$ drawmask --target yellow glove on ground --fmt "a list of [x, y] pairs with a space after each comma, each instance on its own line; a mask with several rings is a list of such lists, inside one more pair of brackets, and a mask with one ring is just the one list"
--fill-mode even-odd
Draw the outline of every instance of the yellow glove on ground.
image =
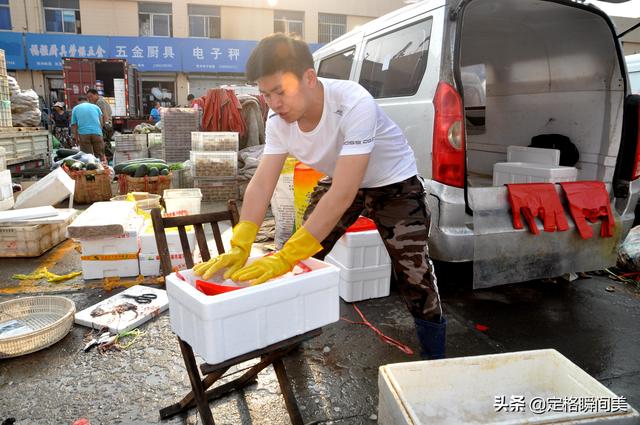
[[292, 270], [296, 263], [300, 261], [308, 258], [322, 249], [321, 245], [317, 239], [302, 226], [285, 244], [281, 250], [273, 255], [259, 259], [248, 266], [244, 267], [231, 275], [231, 278], [235, 281], [247, 281], [251, 280], [253, 285], [260, 284], [275, 277], [280, 276]]
[[250, 221], [241, 221], [234, 227], [231, 242], [231, 250], [208, 261], [197, 265], [193, 269], [195, 275], [200, 276], [205, 280], [208, 279], [220, 270], [225, 268], [229, 268], [224, 274], [224, 278], [227, 279], [244, 265], [250, 253], [252, 245], [255, 239], [260, 226]]

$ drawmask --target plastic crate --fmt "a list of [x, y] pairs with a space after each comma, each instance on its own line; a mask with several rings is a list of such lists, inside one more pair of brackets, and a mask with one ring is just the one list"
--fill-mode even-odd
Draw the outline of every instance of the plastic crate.
[[238, 161], [237, 158], [237, 152], [205, 152], [191, 151], [190, 157], [193, 169], [193, 176], [197, 178], [230, 177], [237, 177], [237, 172]]
[[171, 327], [174, 332], [191, 345], [196, 353], [209, 363], [214, 364], [318, 328], [339, 320], [338, 271], [335, 267], [315, 259], [308, 259], [303, 262], [313, 271], [296, 276], [289, 276], [270, 282], [214, 296], [208, 296], [194, 288], [196, 278], [190, 270], [179, 273], [187, 280], [183, 280], [174, 273], [166, 277], [167, 293], [169, 297]]
[[494, 164], [493, 175], [493, 186], [501, 186], [505, 184], [520, 183], [549, 182], [552, 183], [576, 181], [577, 177], [577, 171], [576, 167], [557, 166], [533, 163], [513, 162], [508, 162], [504, 163], [498, 163]]
[[151, 148], [152, 146], [156, 146], [158, 145], [163, 146], [164, 144], [163, 137], [162, 133], [148, 133], [147, 135], [147, 139], [148, 147]]
[[181, 211], [185, 211], [189, 214], [200, 214], [201, 208], [202, 194], [200, 188], [193, 188], [191, 189], [188, 188], [184, 189], [168, 189], [164, 190], [163, 197], [167, 213]]
[[193, 186], [201, 190], [202, 196], [202, 201], [208, 202], [209, 201], [225, 201], [238, 198], [238, 181], [233, 177], [232, 179], [194, 179]]
[[126, 161], [148, 158], [149, 156], [149, 151], [145, 148], [144, 150], [136, 151], [114, 151], [113, 162], [114, 166]]
[[237, 132], [191, 132], [192, 137], [191, 141], [192, 150], [199, 151], [238, 151], [239, 145], [239, 136]]
[[24, 226], [0, 227], [0, 257], [38, 257], [50, 249], [66, 239], [66, 230], [68, 226], [77, 216], [77, 212], [75, 212], [66, 219], [64, 223], [52, 224], [44, 224]]
[[0, 171], [3, 171], [7, 169], [6, 152], [5, 148], [4, 147], [0, 147]]
[[390, 263], [378, 266], [354, 269], [348, 268], [343, 265], [329, 254], [325, 259], [326, 262], [335, 266], [340, 270], [340, 297], [347, 302], [355, 302], [369, 299], [385, 297], [389, 295], [390, 291], [391, 267]]
[[[541, 400], [575, 398], [577, 403], [581, 399], [603, 399], [611, 401], [616, 395], [554, 349], [540, 350], [385, 365], [380, 367], [378, 379], [379, 396], [378, 421], [381, 425], [460, 424], [499, 424], [503, 425], [528, 424], [637, 424], [640, 418], [637, 411], [629, 407], [629, 411], [581, 411], [578, 404], [575, 409], [546, 409], [537, 413], [542, 404], [536, 402], [533, 410], [531, 402], [537, 396]], [[522, 410], [498, 409], [496, 398], [502, 395], [508, 404], [512, 396], [525, 399]]]
[[115, 148], [115, 152], [136, 151], [140, 151], [148, 149], [147, 138], [147, 134], [120, 134], [114, 136]]

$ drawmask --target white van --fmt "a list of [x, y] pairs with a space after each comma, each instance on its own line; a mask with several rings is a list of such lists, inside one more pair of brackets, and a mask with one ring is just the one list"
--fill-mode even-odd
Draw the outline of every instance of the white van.
[[[315, 51], [315, 65], [320, 77], [350, 79], [363, 85], [392, 119], [401, 126], [415, 152], [420, 173], [427, 181], [426, 194], [432, 217], [430, 251], [434, 259], [450, 262], [474, 261], [474, 288], [605, 268], [616, 263], [616, 247], [631, 227], [639, 191], [637, 97], [631, 96], [624, 57], [611, 20], [597, 7], [565, 0], [424, 0], [375, 19]], [[556, 185], [570, 227], [569, 231], [533, 234], [527, 228], [515, 230], [505, 185], [494, 183], [494, 165], [508, 162], [507, 153], [517, 149], [527, 152], [534, 136], [558, 134], [570, 141], [567, 152], [560, 152], [560, 166], [566, 153], [569, 161], [572, 149], [580, 155], [574, 159], [574, 179], [605, 181], [614, 211], [616, 225], [614, 237], [600, 237], [600, 222], [593, 224], [594, 238], [583, 240], [577, 232], [560, 186]]]
[[626, 64], [627, 66], [630, 85], [630, 92], [633, 94], [640, 94], [640, 54], [635, 54], [626, 56]]

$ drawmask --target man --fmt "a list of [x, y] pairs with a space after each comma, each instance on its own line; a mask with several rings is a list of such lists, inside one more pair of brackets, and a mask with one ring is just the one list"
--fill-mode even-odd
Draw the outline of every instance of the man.
[[78, 98], [79, 104], [72, 109], [71, 123], [74, 137], [80, 148], [83, 152], [92, 154], [103, 161], [104, 158], [104, 143], [102, 134], [103, 118], [102, 112], [98, 106], [88, 102], [86, 97], [81, 96]]
[[189, 106], [189, 107], [193, 107], [194, 102], [195, 98], [196, 97], [192, 94], [188, 94], [187, 99]]
[[161, 108], [161, 103], [157, 100], [154, 104], [154, 108], [151, 109], [150, 114], [150, 118], [153, 122], [157, 123], [161, 118], [160, 110]]
[[110, 105], [103, 97], [99, 95], [97, 90], [94, 88], [90, 88], [87, 92], [86, 96], [89, 102], [99, 107], [102, 113], [103, 119], [105, 125], [111, 125], [112, 117], [112, 110]]
[[[290, 271], [297, 262], [314, 255], [322, 260], [345, 231], [365, 211], [376, 224], [392, 260], [400, 291], [414, 319], [423, 358], [443, 358], [444, 352], [446, 321], [443, 315], [432, 263], [428, 255], [427, 242], [430, 218], [412, 150], [399, 127], [388, 118], [365, 89], [355, 82], [318, 78], [313, 67], [313, 59], [306, 43], [276, 33], [260, 41], [247, 62], [247, 78], [256, 81], [271, 110], [266, 125], [266, 146], [256, 173], [247, 187], [239, 224], [234, 228], [230, 251], [194, 268], [195, 272], [207, 278], [226, 267], [225, 278], [257, 284]], [[281, 169], [288, 154], [333, 178], [330, 183], [320, 182], [312, 194], [303, 225], [276, 254], [259, 259], [248, 266], [243, 267], [276, 185]]]

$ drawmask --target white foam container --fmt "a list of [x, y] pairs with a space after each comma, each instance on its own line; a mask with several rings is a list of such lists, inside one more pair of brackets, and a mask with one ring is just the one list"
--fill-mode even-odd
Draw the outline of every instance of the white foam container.
[[330, 255], [326, 255], [325, 261], [330, 264], [334, 265], [340, 269], [340, 297], [347, 302], [355, 302], [369, 299], [385, 297], [389, 295], [390, 291], [391, 264], [386, 264], [378, 266], [354, 269], [346, 268]]
[[200, 214], [201, 209], [202, 194], [200, 188], [189, 188], [187, 189], [165, 189], [163, 193], [163, 197], [167, 213], [182, 211], [186, 211], [188, 215], [196, 214]]
[[493, 186], [501, 186], [505, 184], [520, 183], [548, 182], [552, 183], [576, 181], [577, 177], [577, 170], [575, 167], [557, 166], [533, 163], [515, 162], [494, 163], [493, 174]]
[[214, 296], [206, 296], [188, 282], [196, 279], [190, 270], [180, 272], [188, 281], [181, 280], [174, 273], [166, 277], [166, 285], [169, 298], [171, 324], [173, 331], [192, 346], [195, 352], [209, 363], [217, 363], [321, 327], [339, 320], [339, 270], [333, 266], [312, 258], [304, 261], [313, 271], [297, 276], [285, 277], [278, 280]]
[[81, 249], [82, 255], [122, 254], [127, 253], [139, 252], [140, 248], [140, 233], [145, 219], [141, 216], [134, 216], [127, 224], [125, 228], [125, 232], [121, 235], [113, 237], [106, 237], [86, 239], [80, 239]]
[[507, 147], [507, 162], [513, 162], [534, 163], [558, 166], [560, 159], [560, 150], [556, 149], [547, 149], [512, 145]]
[[[160, 257], [158, 253], [139, 253], [139, 260], [140, 274], [144, 276], [161, 276]], [[172, 270], [181, 270], [186, 269], [186, 264], [183, 252], [170, 252]]]
[[137, 255], [135, 259], [113, 260], [82, 260], [81, 262], [83, 279], [100, 279], [108, 277], [137, 277], [139, 274], [139, 265]]
[[[461, 424], [499, 424], [503, 425], [528, 424], [601, 424], [616, 425], [637, 424], [640, 417], [630, 406], [628, 412], [574, 412], [547, 412], [536, 414], [529, 407], [529, 401], [534, 397], [550, 398], [577, 397], [615, 398], [616, 395], [554, 349], [540, 350], [384, 365], [379, 368], [378, 382], [379, 392], [378, 423], [382, 425]], [[524, 412], [496, 411], [494, 405], [496, 396], [505, 396], [508, 403], [511, 396], [524, 396], [526, 405]]]
[[15, 202], [14, 208], [18, 209], [42, 206], [52, 206], [57, 204], [69, 196], [73, 197], [75, 186], [75, 182], [62, 168], [58, 168], [48, 174], [43, 178], [20, 193]]
[[329, 255], [345, 267], [351, 269], [355, 268], [372, 267], [380, 266], [392, 263], [377, 229], [368, 231], [354, 232], [347, 232], [337, 241]]
[[[151, 253], [158, 253], [153, 226], [151, 221], [146, 221], [140, 236], [140, 252]], [[177, 228], [170, 228], [165, 230], [169, 253], [170, 252], [183, 252]], [[187, 238], [192, 251], [195, 249], [195, 232], [193, 227], [187, 227]]]

